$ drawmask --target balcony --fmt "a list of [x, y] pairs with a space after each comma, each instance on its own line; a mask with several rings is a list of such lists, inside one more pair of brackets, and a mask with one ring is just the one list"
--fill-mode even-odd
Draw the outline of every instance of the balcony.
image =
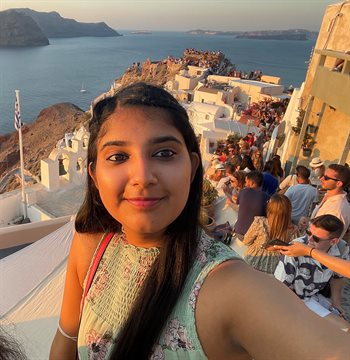
[[[349, 99], [350, 89], [350, 54], [342, 52], [327, 50], [315, 50], [316, 53], [320, 55], [319, 62], [315, 72], [315, 75], [311, 90], [311, 94], [320, 99], [324, 102], [349, 116], [350, 116], [350, 103]], [[343, 60], [344, 62], [340, 71], [336, 71], [334, 68], [326, 67], [325, 64], [329, 63], [328, 58]]]

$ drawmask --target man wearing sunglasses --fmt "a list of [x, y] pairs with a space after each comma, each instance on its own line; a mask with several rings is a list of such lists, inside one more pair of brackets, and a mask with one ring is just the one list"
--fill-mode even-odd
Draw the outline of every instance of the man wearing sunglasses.
[[350, 223], [350, 205], [347, 199], [344, 188], [349, 186], [350, 182], [350, 169], [346, 166], [335, 164], [331, 164], [326, 170], [324, 175], [320, 179], [322, 184], [322, 188], [326, 190], [326, 194], [320, 204], [316, 206], [311, 215], [311, 219], [326, 214], [332, 214], [341, 220], [344, 224], [344, 229], [340, 237], [342, 238], [349, 227]]
[[[343, 231], [344, 226], [341, 220], [332, 215], [322, 215], [312, 220], [306, 236], [293, 240], [308, 245], [311, 247], [309, 256], [290, 257], [283, 254], [275, 271], [274, 276], [294, 291], [296, 295], [304, 301], [307, 306], [321, 316], [325, 317], [335, 323], [342, 328], [348, 328], [349, 324], [342, 319], [334, 315], [332, 312], [336, 313], [338, 308], [339, 315], [343, 313], [340, 302], [341, 294], [341, 288], [335, 286], [334, 293], [332, 288], [332, 294], [330, 302], [319, 293], [324, 288], [332, 278], [339, 279], [342, 277], [316, 260], [312, 258], [312, 250], [316, 249], [324, 252], [331, 256], [335, 256], [349, 261], [349, 247], [340, 237]], [[340, 241], [343, 242], [344, 250], [341, 254], [337, 245]]]

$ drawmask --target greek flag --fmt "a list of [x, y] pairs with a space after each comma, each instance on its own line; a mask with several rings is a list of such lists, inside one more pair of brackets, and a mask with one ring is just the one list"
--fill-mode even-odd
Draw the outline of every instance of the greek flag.
[[21, 121], [21, 118], [19, 104], [18, 94], [16, 92], [15, 108], [15, 112], [14, 125], [16, 130], [18, 131], [21, 127], [23, 125]]

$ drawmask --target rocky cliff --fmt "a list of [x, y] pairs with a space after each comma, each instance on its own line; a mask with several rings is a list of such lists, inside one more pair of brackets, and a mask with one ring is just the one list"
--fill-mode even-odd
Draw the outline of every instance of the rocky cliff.
[[174, 79], [179, 70], [185, 67], [185, 64], [177, 64], [171, 61], [166, 60], [157, 62], [152, 62], [149, 58], [145, 62], [138, 66], [136, 65], [130, 66], [120, 78], [115, 81], [124, 86], [137, 81], [141, 81], [150, 82], [157, 85], [164, 85], [168, 81]]
[[31, 17], [21, 13], [11, 10], [10, 10], [0, 12], [0, 46], [12, 46], [16, 47], [27, 46], [39, 46], [48, 45], [49, 41], [43, 32], [37, 24]]
[[164, 85], [167, 81], [174, 80], [177, 73], [182, 69], [186, 69], [188, 65], [200, 66], [201, 63], [210, 64], [211, 67], [220, 68], [220, 75], [226, 75], [228, 70], [232, 65], [229, 60], [225, 58], [224, 54], [220, 52], [191, 52], [186, 49], [181, 59], [176, 59], [172, 57], [159, 61], [152, 62], [149, 58], [144, 63], [140, 64], [139, 63], [131, 65], [120, 78], [115, 81], [119, 84], [126, 85], [138, 81], [144, 81], [153, 83], [159, 85]]
[[122, 36], [119, 33], [111, 28], [103, 22], [97, 23], [86, 23], [78, 22], [73, 19], [62, 18], [58, 12], [39, 12], [26, 8], [24, 9], [17, 9], [15, 10], [29, 16], [36, 22], [48, 38], [60, 38], [81, 37], [85, 36], [102, 37]]
[[[66, 132], [71, 132], [87, 122], [87, 117], [83, 110], [72, 104], [68, 103], [61, 103], [46, 108], [41, 111], [35, 122], [23, 126], [22, 129], [25, 169], [35, 176], [40, 176], [40, 160], [48, 157], [58, 141], [63, 138]], [[19, 166], [19, 151], [18, 134], [16, 131], [8, 135], [0, 136], [0, 178], [2, 178], [8, 173]], [[9, 191], [21, 186], [13, 179], [3, 191]]]

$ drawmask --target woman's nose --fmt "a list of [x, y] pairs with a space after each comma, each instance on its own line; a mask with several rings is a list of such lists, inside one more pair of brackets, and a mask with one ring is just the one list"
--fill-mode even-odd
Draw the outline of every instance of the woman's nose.
[[158, 183], [158, 178], [156, 168], [153, 163], [152, 159], [148, 159], [140, 156], [132, 161], [132, 165], [130, 169], [130, 181], [132, 185], [138, 185], [144, 187]]

